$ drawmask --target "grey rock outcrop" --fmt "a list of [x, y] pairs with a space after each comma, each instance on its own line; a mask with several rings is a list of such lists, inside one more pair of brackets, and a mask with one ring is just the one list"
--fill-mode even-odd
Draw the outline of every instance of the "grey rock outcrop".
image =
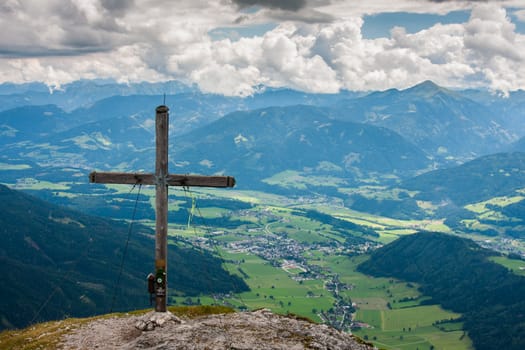
[[[335, 350], [339, 349], [358, 350], [370, 350], [372, 346], [358, 342], [351, 334], [340, 332], [328, 326], [315, 324], [302, 319], [276, 315], [265, 309], [252, 312], [213, 315], [181, 321], [171, 315], [154, 315], [150, 313], [146, 315], [104, 319], [91, 322], [65, 336], [61, 345], [63, 350], [82, 349], [175, 349], [179, 350], [216, 349], [244, 349], [249, 350], [276, 349], [297, 350], [304, 349]], [[155, 323], [151, 331], [146, 325]]]
[[151, 331], [158, 327], [162, 327], [168, 323], [171, 322], [177, 323], [181, 323], [182, 321], [170, 312], [150, 312], [139, 318], [135, 324], [135, 328], [142, 331]]

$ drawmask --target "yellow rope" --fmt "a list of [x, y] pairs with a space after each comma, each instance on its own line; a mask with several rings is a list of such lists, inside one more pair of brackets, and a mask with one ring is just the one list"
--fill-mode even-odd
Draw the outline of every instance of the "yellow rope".
[[188, 219], [187, 228], [189, 231], [191, 224], [191, 222], [193, 218], [195, 212], [196, 204], [196, 199], [192, 192], [193, 191], [186, 191], [186, 189], [184, 189], [186, 193], [189, 193], [192, 203], [191, 208], [189, 212]]

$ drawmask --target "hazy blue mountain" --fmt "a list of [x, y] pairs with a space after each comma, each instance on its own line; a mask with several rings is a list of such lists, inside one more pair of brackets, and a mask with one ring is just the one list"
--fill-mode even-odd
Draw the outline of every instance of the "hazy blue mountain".
[[4, 155], [8, 156], [12, 159], [25, 159], [52, 167], [69, 167], [89, 169], [111, 169], [140, 170], [142, 158], [155, 158], [155, 138], [154, 124], [137, 116], [119, 117], [89, 123], [47, 136], [34, 139], [32, 142], [25, 142], [7, 146], [3, 150]]
[[489, 106], [499, 101], [504, 97], [500, 95], [490, 91], [491, 90], [480, 88], [482, 89], [466, 89], [458, 91], [461, 95], [474, 101], [485, 106]]
[[[330, 115], [342, 120], [369, 124], [390, 128], [438, 159], [455, 158], [460, 161], [473, 158], [481, 154], [489, 154], [498, 151], [525, 134], [525, 122], [525, 92], [512, 92], [507, 100], [480, 90], [453, 91], [442, 88], [428, 81], [402, 91], [394, 89], [365, 95], [346, 91], [335, 94], [310, 94], [287, 89], [264, 88], [252, 96], [241, 98], [202, 93], [194, 87], [188, 87], [176, 82], [131, 84], [127, 85], [108, 82], [80, 81], [62, 87], [51, 94], [38, 84], [16, 85], [5, 84], [0, 86], [0, 103], [3, 98], [13, 100], [16, 106], [27, 104], [55, 104], [70, 112], [68, 119], [70, 128], [91, 122], [119, 117], [138, 116], [144, 120], [153, 118], [155, 107], [165, 102], [170, 107], [172, 120], [172, 135], [180, 135], [212, 122], [231, 112], [279, 106], [307, 105], [330, 108]], [[7, 103], [0, 108], [5, 110], [11, 104]], [[9, 114], [15, 115], [17, 110], [10, 110]], [[9, 123], [2, 130], [9, 128]], [[13, 94], [5, 94], [11, 90]]]
[[525, 137], [523, 137], [519, 139], [519, 140], [512, 144], [512, 150], [521, 152], [525, 152]]
[[298, 105], [305, 105], [323, 107], [327, 107], [332, 106], [342, 100], [356, 98], [364, 95], [364, 93], [343, 90], [335, 94], [318, 94], [302, 92], [285, 88], [266, 88], [261, 91], [251, 96], [248, 96], [242, 99], [242, 109], [259, 109], [269, 107], [279, 107]]
[[37, 95], [40, 96], [49, 96], [49, 89], [45, 84], [39, 83], [11, 84], [13, 83], [2, 83], [0, 86], [0, 111], [7, 110], [19, 107], [38, 104], [39, 105], [43, 105], [52, 104], [49, 100], [41, 99], [39, 103], [33, 103], [31, 96]]
[[339, 119], [355, 121], [390, 128], [439, 159], [449, 157], [472, 158], [478, 155], [493, 153], [515, 140], [517, 136], [502, 127], [502, 122], [499, 115], [482, 105], [462, 96], [460, 92], [451, 91], [438, 86], [429, 80], [411, 88], [400, 91], [395, 89], [372, 93], [364, 97], [343, 101], [334, 108], [333, 114]]
[[65, 112], [54, 105], [45, 105], [43, 106], [25, 106], [1, 112], [0, 113], [0, 146], [21, 141], [31, 141], [67, 129], [69, 125], [69, 121], [68, 116]]
[[132, 117], [141, 119], [144, 121], [149, 120], [154, 121], [156, 107], [163, 104], [164, 98], [170, 109], [170, 117], [171, 133], [175, 135], [185, 133], [191, 130], [216, 120], [224, 115], [233, 111], [238, 110], [240, 103], [240, 99], [215, 95], [196, 93], [180, 93], [182, 94], [164, 96], [160, 95], [147, 95], [115, 96], [101, 100], [87, 108], [82, 108], [71, 112], [71, 116], [80, 123], [84, 124], [86, 123], [120, 117]]
[[203, 93], [194, 91], [163, 96], [153, 94], [145, 95], [114, 96], [100, 100], [90, 106], [72, 111], [72, 118], [84, 123], [116, 117], [133, 116], [139, 115], [143, 118], [153, 118], [156, 106], [165, 103], [170, 109], [170, 118], [172, 122], [172, 133], [176, 135], [186, 133], [194, 129], [214, 121], [232, 112], [265, 108], [270, 107], [282, 107], [298, 105], [329, 106], [344, 98], [350, 98], [358, 94], [343, 92], [336, 94], [312, 94], [286, 89], [266, 89], [252, 96], [242, 98]]
[[308, 106], [294, 106], [233, 113], [215, 122], [173, 140], [170, 149], [172, 162], [177, 166], [171, 168], [179, 172], [229, 173], [251, 182], [287, 170], [294, 170], [336, 174], [343, 178], [352, 179], [372, 173], [393, 174], [404, 176], [427, 167], [429, 162], [424, 153], [416, 147], [391, 130], [367, 125], [330, 119], [323, 110]]
[[[7, 145], [2, 150], [3, 156], [8, 158], [7, 163], [19, 159], [37, 163], [41, 166], [47, 166], [55, 168], [68, 167], [90, 169], [110, 169], [139, 170], [143, 168], [140, 164], [143, 158], [155, 158], [155, 137], [154, 112], [133, 114], [129, 115], [125, 110], [126, 102], [116, 106], [125, 106], [114, 110], [101, 108], [94, 111], [108, 111], [104, 119], [88, 122], [89, 119], [74, 113], [65, 115], [67, 120], [75, 119], [75, 122], [68, 122], [72, 127], [66, 130], [54, 129], [57, 131], [36, 135], [31, 139], [25, 139], [21, 142]], [[31, 130], [30, 124], [25, 123], [24, 128]], [[23, 107], [32, 110], [42, 107]], [[47, 130], [53, 129], [54, 125], [48, 125]], [[85, 123], [78, 125], [82, 119]], [[118, 97], [123, 100], [128, 97]], [[150, 97], [143, 96], [142, 100]], [[35, 119], [41, 118], [35, 115]]]
[[[0, 111], [22, 106], [55, 104], [64, 110], [69, 112], [80, 109], [89, 109], [98, 102], [116, 96], [136, 96], [140, 99], [149, 96], [155, 96], [152, 101], [148, 101], [149, 110], [154, 110], [155, 106], [162, 104], [164, 99], [163, 95], [166, 95], [166, 103], [176, 111], [180, 102], [184, 110], [189, 103], [197, 107], [202, 103], [215, 103], [216, 111], [210, 108], [210, 117], [227, 113], [236, 110], [254, 109], [272, 106], [284, 106], [302, 104], [322, 106], [329, 106], [342, 99], [361, 95], [363, 94], [345, 91], [335, 94], [315, 94], [302, 92], [284, 88], [275, 88], [261, 87], [255, 94], [243, 98], [237, 97], [229, 97], [201, 92], [196, 86], [189, 86], [176, 81], [153, 83], [148, 82], [125, 84], [100, 80], [82, 80], [63, 85], [58, 89], [51, 89], [42, 83], [14, 84], [8, 83], [0, 84]], [[133, 110], [138, 104], [132, 99], [124, 101], [132, 104], [127, 109], [131, 114], [138, 113], [143, 107]], [[99, 120], [116, 108], [121, 108], [114, 104], [110, 110], [104, 110], [104, 114], [98, 116]], [[236, 106], [224, 110], [225, 105]], [[181, 100], [177, 95], [185, 96]]]
[[45, 84], [37, 82], [30, 83], [24, 83], [20, 84], [8, 83], [0, 83], [0, 95], [9, 95], [20, 94], [30, 92], [49, 92], [49, 88]]
[[508, 130], [511, 130], [521, 137], [525, 137], [525, 91], [519, 90], [520, 91], [511, 92], [508, 97], [501, 98], [495, 103], [490, 106], [490, 107], [502, 116], [502, 124], [507, 127]]
[[[382, 174], [392, 174], [405, 177], [429, 166], [430, 162], [422, 151], [391, 130], [368, 125], [333, 120], [321, 109], [308, 106], [274, 107], [255, 111], [235, 112], [184, 135], [171, 134], [170, 145], [171, 172], [212, 173], [228, 172], [240, 177], [261, 179], [286, 170], [291, 170], [330, 173], [352, 180], [356, 178], [367, 178], [371, 173]], [[119, 169], [129, 171], [151, 171], [154, 167], [154, 120], [137, 114], [130, 116], [121, 116], [84, 124], [66, 131], [39, 138], [30, 143], [23, 143], [3, 148], [3, 152], [13, 159], [22, 158], [55, 167], [82, 167], [86, 169]], [[180, 117], [175, 113], [170, 116], [172, 128], [176, 128]]]
[[465, 96], [483, 105], [495, 115], [498, 115], [502, 125], [517, 135], [521, 137], [525, 136], [525, 91], [521, 90], [509, 92], [507, 95], [498, 94], [483, 90], [467, 90], [460, 93]]
[[[0, 294], [0, 328], [26, 326], [29, 322], [61, 318], [65, 316], [83, 316], [108, 312], [112, 305], [113, 295], [117, 292], [113, 310], [127, 310], [147, 307], [149, 303], [145, 281], [147, 274], [153, 270], [154, 242], [151, 229], [140, 225], [134, 225], [128, 248], [120, 285], [114, 291], [128, 231], [128, 224], [89, 216], [47, 203], [36, 198], [0, 185], [0, 272], [3, 278]], [[243, 281], [222, 269], [220, 260], [203, 251], [171, 244], [168, 252], [169, 280], [172, 289], [189, 295], [201, 293], [238, 291], [248, 289]]]
[[100, 100], [113, 96], [144, 95], [169, 95], [194, 91], [198, 90], [178, 82], [172, 81], [157, 83], [150, 83], [146, 82], [130, 84], [117, 83], [113, 81], [93, 80], [81, 80], [66, 84], [57, 89], [52, 89], [43, 84], [38, 83], [20, 84], [10, 84], [8, 83], [0, 85], [0, 111], [27, 105], [41, 105], [54, 104], [67, 111], [71, 111], [81, 107], [87, 107]]
[[[219, 173], [227, 171], [259, 179], [286, 170], [306, 171], [310, 173], [337, 174], [347, 179], [363, 179], [374, 174], [391, 174], [401, 177], [411, 176], [416, 170], [430, 169], [426, 154], [433, 158], [433, 168], [474, 158], [477, 154], [492, 153], [494, 149], [509, 147], [513, 136], [499, 125], [490, 108], [463, 96], [463, 92], [451, 91], [429, 82], [401, 91], [393, 89], [364, 96], [349, 92], [334, 94], [308, 94], [286, 89], [262, 89], [260, 93], [244, 98], [205, 94], [175, 82], [171, 84], [133, 84], [128, 87], [104, 82], [77, 82], [64, 87], [63, 96], [80, 96], [94, 90], [92, 103], [68, 113], [54, 106], [28, 106], [0, 112], [1, 151], [6, 162], [38, 162], [41, 166], [94, 168], [98, 169], [149, 170], [153, 165], [153, 132], [155, 107], [163, 102], [164, 96], [155, 93], [164, 88], [178, 93], [165, 95], [166, 103], [170, 108], [170, 124], [172, 171]], [[2, 84], [0, 91], [45, 93], [39, 85], [10, 87]], [[112, 91], [116, 94], [143, 93], [136, 95], [114, 96], [96, 100]], [[519, 105], [519, 92], [510, 96]], [[356, 130], [365, 130], [359, 135], [352, 134]], [[260, 105], [266, 110], [252, 110]], [[267, 114], [266, 118], [259, 118], [262, 113]]]

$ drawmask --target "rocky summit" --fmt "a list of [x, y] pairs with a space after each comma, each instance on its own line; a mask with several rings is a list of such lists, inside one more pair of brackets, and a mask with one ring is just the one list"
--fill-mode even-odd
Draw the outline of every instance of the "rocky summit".
[[83, 349], [189, 349], [248, 349], [252, 350], [261, 349], [333, 349], [366, 350], [374, 348], [359, 341], [350, 334], [341, 332], [327, 326], [312, 323], [306, 320], [293, 317], [276, 315], [265, 309], [252, 312], [212, 315], [194, 319], [180, 319], [168, 313], [162, 317], [157, 313], [153, 312], [140, 316], [117, 317], [92, 321], [65, 336], [60, 348], [64, 350]]

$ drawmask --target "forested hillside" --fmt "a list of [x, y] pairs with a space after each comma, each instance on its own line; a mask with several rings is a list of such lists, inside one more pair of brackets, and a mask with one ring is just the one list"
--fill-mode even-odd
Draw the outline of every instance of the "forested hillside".
[[450, 201], [454, 204], [460, 206], [470, 203], [480, 202], [494, 197], [512, 194], [516, 190], [523, 188], [525, 180], [525, 153], [521, 152], [499, 153], [481, 157], [456, 167], [438, 170], [426, 173], [403, 182], [401, 187], [411, 190], [418, 191], [416, 198], [424, 200], [439, 201]]
[[[0, 328], [23, 327], [33, 321], [59, 319], [65, 316], [86, 316], [110, 311], [143, 308], [149, 305], [145, 278], [153, 269], [154, 242], [151, 229], [140, 225], [133, 227], [120, 284], [116, 284], [128, 233], [129, 224], [88, 216], [53, 205], [0, 185], [0, 272], [3, 278], [0, 294]], [[247, 290], [246, 284], [239, 278], [222, 269], [220, 260], [206, 252], [177, 243], [170, 245], [168, 254], [170, 267], [169, 284], [172, 293], [186, 295]]]
[[463, 314], [464, 326], [477, 349], [523, 349], [525, 345], [525, 302], [522, 298], [525, 294], [525, 278], [515, 275], [502, 266], [488, 260], [488, 257], [497, 254], [480, 247], [473, 241], [443, 234], [424, 232], [404, 237], [371, 253], [371, 258], [359, 266], [360, 271], [371, 275], [393, 277], [420, 284], [421, 292], [433, 298], [430, 302], [439, 303], [445, 308]]

